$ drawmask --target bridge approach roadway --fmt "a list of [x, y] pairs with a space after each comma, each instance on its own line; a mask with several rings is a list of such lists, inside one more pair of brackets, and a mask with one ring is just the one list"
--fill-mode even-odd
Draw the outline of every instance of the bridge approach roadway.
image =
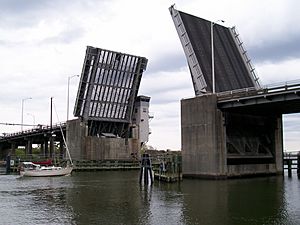
[[249, 88], [217, 93], [217, 107], [223, 111], [243, 113], [257, 114], [262, 115], [279, 115], [292, 113], [296, 113], [300, 112], [300, 81], [294, 81], [294, 82], [275, 85], [266, 87], [261, 89]]
[[5, 157], [8, 153], [8, 152], [13, 155], [15, 154], [15, 150], [20, 146], [25, 147], [25, 154], [32, 155], [32, 144], [40, 144], [41, 148], [41, 156], [48, 157], [53, 156], [54, 152], [54, 147], [55, 143], [59, 143], [60, 153], [62, 155], [64, 151], [64, 146], [63, 137], [62, 133], [66, 134], [66, 123], [59, 123], [61, 124], [56, 124], [52, 126], [46, 125], [48, 126], [38, 126], [35, 128], [13, 133], [6, 134], [0, 137], [0, 154], [1, 158]]

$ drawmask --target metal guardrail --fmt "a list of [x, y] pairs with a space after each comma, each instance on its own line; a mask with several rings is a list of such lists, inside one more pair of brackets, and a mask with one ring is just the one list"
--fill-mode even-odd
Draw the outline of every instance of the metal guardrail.
[[293, 156], [298, 156], [296, 155], [300, 154], [300, 151], [286, 151], [282, 154], [286, 157]]
[[253, 87], [248, 88], [238, 89], [230, 91], [221, 92], [217, 93], [217, 96], [219, 101], [231, 99], [235, 98], [248, 97], [249, 97], [257, 95], [262, 95], [278, 93], [289, 91], [291, 91], [300, 90], [300, 80], [295, 80], [291, 81], [283, 82], [273, 84], [265, 85], [260, 88], [261, 89], [257, 89]]
[[292, 170], [296, 170], [297, 171], [297, 175], [300, 180], [300, 152], [285, 152], [283, 158], [283, 168], [284, 170], [288, 170], [288, 177], [292, 177]]
[[51, 126], [49, 125], [42, 125], [38, 126], [35, 128], [25, 130], [17, 132], [11, 133], [7, 133], [4, 135], [0, 137], [0, 140], [12, 137], [20, 136], [28, 134], [39, 133], [45, 131], [50, 131], [50, 129], [55, 130], [61, 128], [59, 127], [64, 127], [66, 126], [66, 122], [62, 122], [64, 123], [57, 123]]
[[254, 83], [255, 81], [255, 86], [259, 88], [260, 87], [261, 87], [258, 76], [256, 75], [255, 68], [254, 68], [248, 55], [247, 52], [243, 46], [243, 42], [241, 41], [238, 33], [236, 29], [236, 27], [232, 27], [230, 30], [233, 36], [233, 40], [234, 39], [241, 54], [243, 60], [249, 72], [252, 76]]

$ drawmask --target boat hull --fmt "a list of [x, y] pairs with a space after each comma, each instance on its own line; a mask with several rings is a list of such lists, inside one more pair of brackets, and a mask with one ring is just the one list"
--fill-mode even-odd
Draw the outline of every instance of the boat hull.
[[68, 167], [64, 168], [57, 169], [45, 170], [30, 170], [20, 171], [20, 175], [22, 176], [31, 177], [46, 177], [59, 176], [63, 176], [70, 175], [73, 169], [72, 167]]

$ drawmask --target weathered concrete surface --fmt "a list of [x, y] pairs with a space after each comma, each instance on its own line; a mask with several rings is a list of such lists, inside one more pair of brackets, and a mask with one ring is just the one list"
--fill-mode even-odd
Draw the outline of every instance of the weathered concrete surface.
[[[182, 143], [182, 168], [183, 176], [188, 177], [198, 177], [221, 178], [240, 176], [258, 175], [267, 174], [283, 174], [282, 153], [283, 152], [282, 123], [281, 115], [266, 119], [266, 123], [271, 124], [266, 130], [271, 133], [272, 139], [270, 143], [270, 147], [272, 154], [270, 159], [265, 160], [266, 155], [260, 156], [260, 153], [255, 150], [248, 155], [248, 152], [241, 152], [236, 155], [238, 161], [228, 163], [229, 157], [232, 157], [232, 153], [228, 154], [227, 143], [226, 141], [227, 137], [226, 131], [225, 114], [217, 108], [217, 100], [215, 95], [210, 94], [189, 99], [181, 100], [181, 121]], [[254, 130], [250, 137], [246, 137], [240, 136], [241, 140], [244, 138], [254, 138], [262, 133], [256, 135], [255, 127], [246, 127], [242, 121], [238, 126], [239, 129], [245, 129]], [[240, 115], [246, 121], [249, 115]], [[258, 160], [249, 162], [253, 156]]]
[[227, 165], [227, 176], [230, 177], [247, 176], [264, 175], [273, 174], [277, 174], [276, 165], [277, 164], [245, 164], [241, 165]]
[[276, 172], [278, 174], [282, 174], [284, 173], [283, 158], [283, 129], [282, 116], [278, 116], [277, 120], [277, 124], [275, 132], [275, 154]]
[[75, 119], [67, 122], [66, 135], [66, 140], [72, 159], [77, 160], [78, 160], [86, 158], [85, 153], [84, 155], [85, 143], [85, 138], [87, 134], [87, 129], [86, 124], [77, 119]]
[[217, 176], [219, 177], [226, 176], [226, 161], [225, 138], [225, 131], [223, 121], [222, 112], [218, 110], [216, 102], [217, 100], [215, 95], [204, 95], [206, 96], [197, 97], [190, 99], [181, 100], [181, 121], [182, 143], [182, 168], [184, 176]]
[[123, 138], [101, 138], [89, 136], [85, 138], [85, 153], [86, 159], [91, 160], [107, 160], [111, 159], [126, 160], [132, 159], [132, 154], [130, 153], [137, 152], [137, 142], [134, 141], [134, 139], [128, 139], [128, 143], [126, 145], [126, 140]]
[[139, 153], [139, 144], [137, 139], [129, 139], [127, 140], [123, 138], [105, 138], [101, 137], [87, 136], [87, 128], [85, 124], [79, 120], [73, 120], [67, 122], [67, 141], [70, 152], [72, 159], [77, 160], [126, 160], [133, 159], [133, 155], [137, 156]]

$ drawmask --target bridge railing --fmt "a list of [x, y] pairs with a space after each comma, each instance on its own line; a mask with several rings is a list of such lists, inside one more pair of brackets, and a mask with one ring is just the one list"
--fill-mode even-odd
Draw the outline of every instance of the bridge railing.
[[[3, 139], [7, 138], [12, 137], [23, 135], [29, 134], [32, 133], [38, 133], [43, 131], [47, 131], [51, 129], [51, 126], [49, 125], [38, 125], [34, 128], [30, 129], [28, 129], [21, 131], [10, 133], [4, 133], [6, 134], [2, 136], [1, 135], [0, 140]], [[63, 123], [57, 123], [53, 125], [52, 126], [52, 130], [53, 130], [57, 129], [61, 127], [65, 127], [66, 126], [66, 122], [61, 122]]]
[[283, 161], [284, 169], [287, 170], [288, 170], [288, 176], [291, 177], [292, 175], [292, 170], [296, 170], [298, 178], [300, 178], [300, 152], [285, 152], [283, 157]]
[[293, 81], [281, 82], [262, 86], [259, 90], [253, 87], [240, 89], [239, 89], [217, 93], [218, 100], [223, 100], [237, 98], [252, 96], [257, 95], [262, 95], [274, 93], [279, 93], [285, 91], [289, 91], [296, 90], [300, 89], [300, 80], [291, 80]]

